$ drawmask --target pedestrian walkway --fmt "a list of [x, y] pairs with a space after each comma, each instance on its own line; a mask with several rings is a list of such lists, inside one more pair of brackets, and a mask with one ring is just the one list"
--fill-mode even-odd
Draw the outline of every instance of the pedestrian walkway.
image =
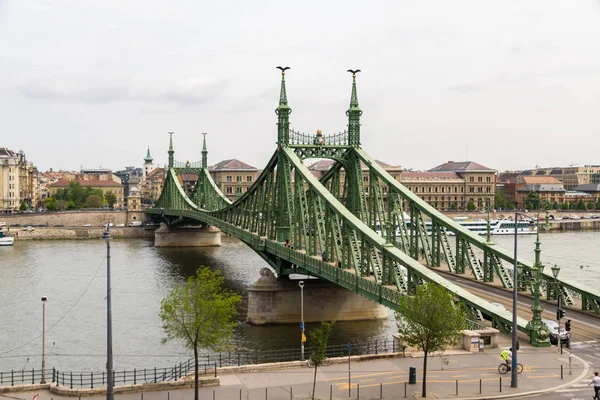
[[[449, 351], [441, 356], [429, 356], [428, 361], [427, 384], [428, 398], [443, 399], [461, 399], [519, 397], [543, 391], [558, 393], [570, 393], [576, 385], [586, 385], [591, 374], [588, 364], [576, 356], [572, 357], [569, 367], [569, 353], [560, 354], [554, 348], [536, 348], [523, 345], [518, 353], [518, 361], [524, 365], [524, 371], [518, 377], [518, 388], [510, 388], [511, 373], [500, 375], [497, 368], [501, 361], [499, 355], [501, 349], [487, 349], [483, 352]], [[405, 357], [380, 358], [359, 362], [352, 360], [349, 365], [347, 358], [336, 359], [332, 365], [319, 368], [316, 375], [317, 381], [315, 389], [317, 399], [414, 399], [421, 398], [423, 354], [416, 353]], [[284, 369], [275, 365], [237, 368], [235, 373], [227, 374], [224, 368], [219, 371], [220, 387], [200, 388], [200, 399], [213, 400], [235, 399], [264, 400], [308, 399], [312, 393], [314, 369], [297, 364]], [[115, 394], [115, 400], [176, 400], [193, 399], [193, 389], [176, 390], [139, 393]], [[39, 400], [67, 400], [48, 391], [0, 394], [0, 398], [32, 400], [35, 394], [39, 392]], [[417, 384], [408, 384], [410, 367], [417, 367]], [[104, 399], [105, 395], [91, 396], [90, 400]]]

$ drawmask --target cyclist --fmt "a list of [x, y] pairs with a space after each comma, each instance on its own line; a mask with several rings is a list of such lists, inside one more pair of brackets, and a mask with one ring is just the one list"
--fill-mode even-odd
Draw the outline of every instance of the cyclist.
[[512, 359], [512, 351], [513, 351], [512, 347], [508, 350], [503, 350], [500, 354], [501, 358], [504, 360], [509, 371], [510, 371], [511, 367]]

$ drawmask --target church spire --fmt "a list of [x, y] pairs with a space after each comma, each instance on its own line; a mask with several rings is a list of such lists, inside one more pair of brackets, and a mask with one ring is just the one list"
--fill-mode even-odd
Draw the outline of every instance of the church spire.
[[145, 158], [144, 157], [145, 164], [151, 164], [153, 161], [153, 159], [150, 154], [150, 150], [148, 146], [147, 150], [147, 154]]
[[352, 73], [353, 82], [349, 110], [345, 113], [348, 117], [348, 125], [349, 145], [353, 147], [360, 147], [360, 116], [362, 115], [362, 111], [359, 106], [357, 93], [356, 86], [356, 74], [362, 71], [358, 69], [354, 70], [349, 69], [348, 72]]
[[289, 115], [292, 111], [288, 104], [287, 97], [285, 81], [285, 71], [291, 68], [278, 66], [277, 69], [281, 70], [282, 79], [281, 82], [280, 98], [278, 107], [275, 111], [278, 116], [278, 144], [281, 146], [287, 146], [289, 143]]
[[202, 134], [203, 136], [203, 140], [202, 159], [202, 168], [205, 169], [207, 168], [207, 154], [206, 141], [206, 137], [207, 133], [203, 132]]
[[168, 164], [169, 168], [173, 168], [174, 164], [174, 151], [173, 147], [172, 136], [174, 132], [168, 132], [170, 136], [170, 140], [168, 154]]

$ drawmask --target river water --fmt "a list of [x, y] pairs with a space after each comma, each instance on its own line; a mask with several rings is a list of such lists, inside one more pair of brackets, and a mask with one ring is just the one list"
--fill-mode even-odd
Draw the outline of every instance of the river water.
[[[75, 241], [28, 241], [20, 240], [12, 247], [0, 247], [0, 371], [39, 368], [41, 364], [42, 296], [47, 296], [46, 311], [46, 365], [65, 371], [101, 371], [105, 367], [106, 331], [106, 243], [101, 240]], [[260, 327], [244, 324], [247, 296], [244, 288], [258, 279], [260, 269], [266, 266], [263, 260], [237, 239], [223, 236], [223, 246], [212, 248], [155, 248], [150, 240], [135, 239], [113, 240], [111, 245], [114, 369], [166, 367], [188, 359], [191, 353], [176, 341], [161, 345], [163, 334], [158, 314], [161, 301], [175, 285], [182, 283], [202, 264], [223, 272], [227, 287], [243, 295], [238, 324], [232, 340], [234, 347], [254, 350], [299, 347], [300, 332], [297, 324]], [[597, 287], [599, 283], [600, 262], [597, 249], [600, 237], [600, 232], [571, 232], [542, 234], [542, 260], [548, 267], [556, 263], [562, 267], [560, 275]], [[335, 344], [358, 341], [390, 339], [395, 327], [392, 312], [387, 320], [352, 322], [337, 322], [329, 342]], [[534, 236], [519, 236], [519, 255], [533, 260]], [[494, 236], [498, 245], [512, 249], [512, 237]], [[308, 330], [314, 327], [307, 323]]]

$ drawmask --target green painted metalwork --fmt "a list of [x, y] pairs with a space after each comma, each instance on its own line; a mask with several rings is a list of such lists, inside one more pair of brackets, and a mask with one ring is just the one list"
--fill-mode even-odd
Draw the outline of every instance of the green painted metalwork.
[[[436, 267], [446, 265], [450, 271], [463, 274], [468, 269], [475, 278], [487, 282], [498, 280], [507, 288], [513, 287], [508, 265], [513, 263], [510, 252], [488, 242], [440, 213], [398, 182], [360, 148], [360, 112], [356, 90], [356, 77], [354, 73], [347, 134], [307, 136], [289, 130], [289, 107], [283, 74], [278, 114], [278, 146], [274, 154], [249, 190], [233, 203], [226, 201], [212, 181], [206, 167], [206, 147], [204, 143], [198, 184], [192, 198], [188, 198], [176, 177], [180, 170], [196, 170], [193, 165], [181, 167], [173, 161], [172, 137], [169, 146], [170, 167], [163, 191], [155, 206], [147, 211], [171, 224], [211, 224], [245, 242], [273, 267], [279, 276], [300, 271], [328, 280], [394, 309], [402, 295], [414, 293], [415, 286], [427, 281], [435, 281], [452, 291], [474, 318], [489, 317], [494, 325], [505, 332], [511, 329], [512, 315], [493, 306], [447, 281], [421, 263]], [[581, 296], [583, 309], [600, 313], [600, 292], [561, 278], [551, 292], [553, 299], [558, 293]], [[317, 155], [336, 161], [319, 182], [301, 161]], [[522, 278], [530, 277], [533, 265], [524, 261], [519, 261], [524, 267]], [[519, 330], [530, 333], [525, 320], [519, 319]], [[547, 284], [548, 275], [538, 270], [542, 285]], [[365, 185], [362, 177], [367, 177], [369, 184]], [[450, 242], [449, 235], [453, 235], [454, 245]]]

